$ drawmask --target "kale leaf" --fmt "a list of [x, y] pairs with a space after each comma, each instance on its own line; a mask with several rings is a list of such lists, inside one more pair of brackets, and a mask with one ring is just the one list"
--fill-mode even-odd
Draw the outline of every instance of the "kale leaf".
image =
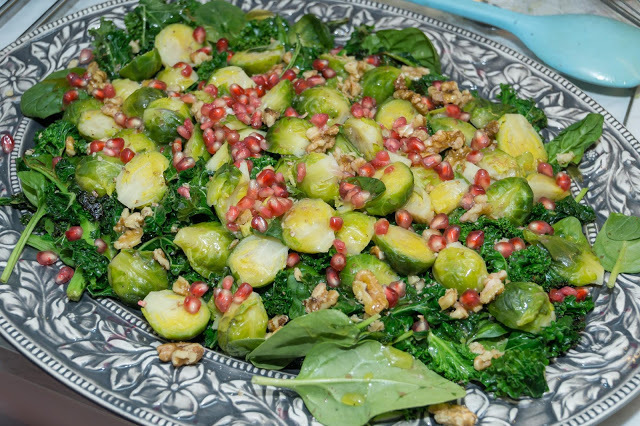
[[234, 51], [240, 51], [258, 47], [267, 46], [274, 40], [278, 41], [282, 44], [286, 43], [288, 39], [287, 34], [289, 30], [289, 24], [280, 16], [277, 15], [266, 19], [248, 21], [246, 25], [243, 27], [233, 48]]
[[535, 101], [532, 99], [524, 99], [520, 98], [515, 90], [509, 84], [500, 84], [501, 91], [496, 97], [505, 105], [510, 105], [514, 107], [516, 111], [527, 119], [538, 132], [547, 127], [547, 117], [541, 109], [535, 106]]
[[200, 64], [197, 69], [197, 74], [200, 81], [208, 81], [211, 76], [216, 69], [222, 68], [227, 66], [227, 59], [228, 55], [227, 52], [215, 52], [212, 57], [213, 58]]
[[491, 361], [491, 366], [481, 372], [479, 380], [485, 387], [487, 391], [494, 392], [498, 395], [518, 398], [523, 396], [540, 397], [548, 388], [545, 376], [545, 368], [549, 362], [544, 352], [539, 352], [535, 350], [527, 350], [514, 349], [506, 351], [504, 355]]
[[428, 89], [434, 82], [439, 81], [445, 81], [449, 80], [449, 77], [438, 73], [431, 73], [421, 77], [420, 79], [412, 81], [410, 88], [414, 91], [420, 94], [428, 96]]
[[43, 154], [49, 154], [53, 156], [61, 156], [65, 149], [66, 139], [70, 136], [76, 141], [81, 140], [80, 134], [75, 126], [71, 122], [64, 120], [58, 120], [53, 123], [44, 129], [36, 132], [34, 139], [35, 143], [34, 154], [38, 155]]
[[258, 174], [265, 168], [269, 166], [276, 168], [275, 167], [278, 161], [277, 159], [269, 155], [263, 154], [262, 156], [255, 158], [250, 158], [251, 163], [252, 161], [253, 166], [251, 170], [251, 179], [255, 179]]
[[119, 28], [111, 21], [101, 18], [99, 27], [94, 29], [90, 29], [89, 33], [93, 38], [95, 60], [99, 65], [101, 70], [105, 71], [110, 79], [117, 78], [120, 70], [123, 66], [130, 62], [133, 57], [132, 49], [129, 43], [133, 40], [126, 32]]
[[567, 217], [574, 216], [584, 225], [595, 221], [595, 212], [592, 207], [578, 203], [571, 195], [570, 195], [556, 202], [556, 206], [554, 210], [548, 210], [540, 203], [535, 204], [529, 217], [529, 221], [538, 220], [542, 220], [550, 224], [553, 224]]

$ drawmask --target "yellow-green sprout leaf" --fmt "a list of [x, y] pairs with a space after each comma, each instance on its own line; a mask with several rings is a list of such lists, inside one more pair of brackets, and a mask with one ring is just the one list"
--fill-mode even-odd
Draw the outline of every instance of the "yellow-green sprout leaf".
[[191, 59], [191, 54], [204, 46], [197, 42], [193, 36], [193, 28], [183, 24], [170, 24], [164, 28], [156, 35], [155, 42], [155, 46], [161, 58], [162, 64], [166, 67], [171, 67], [179, 62], [183, 62], [194, 65]]
[[236, 275], [241, 282], [246, 282], [255, 288], [264, 286], [272, 282], [275, 278], [278, 272], [285, 268], [288, 254], [288, 248], [277, 239], [263, 236], [252, 235], [241, 240], [240, 242], [233, 250], [227, 261], [229, 267], [234, 275]]
[[183, 250], [195, 271], [206, 278], [213, 274], [222, 272], [225, 266], [230, 253], [229, 247], [235, 238], [232, 235], [224, 226], [216, 222], [204, 222], [180, 229], [174, 239], [174, 243]]
[[165, 193], [167, 188], [164, 177], [164, 171], [169, 167], [169, 163], [168, 159], [158, 152], [144, 152], [137, 155], [125, 165], [123, 169], [116, 179], [116, 189], [119, 201], [130, 209], [146, 206], [161, 200]]

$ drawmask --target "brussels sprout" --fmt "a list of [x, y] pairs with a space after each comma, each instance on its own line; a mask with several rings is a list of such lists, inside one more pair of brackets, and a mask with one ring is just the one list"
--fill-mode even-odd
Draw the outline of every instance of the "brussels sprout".
[[204, 103], [211, 103], [216, 99], [212, 95], [207, 92], [203, 90], [197, 90], [190, 93], [197, 97], [195, 98], [199, 101], [200, 101]]
[[391, 163], [395, 162], [399, 162], [405, 164], [406, 166], [411, 167], [412, 163], [408, 158], [402, 155], [392, 152], [388, 152], [390, 161]]
[[343, 225], [336, 234], [336, 238], [339, 239], [345, 243], [347, 255], [352, 256], [360, 253], [370, 242], [374, 234], [374, 226], [376, 219], [363, 213], [352, 211], [339, 215], [343, 220]]
[[248, 170], [241, 171], [232, 164], [227, 164], [219, 168], [207, 185], [207, 204], [213, 207], [220, 221], [226, 225], [226, 214], [230, 206], [235, 205], [247, 194], [249, 179]]
[[292, 250], [305, 253], [321, 253], [326, 252], [330, 249], [335, 238], [334, 232], [329, 225], [329, 220], [334, 214], [334, 210], [322, 200], [306, 198], [298, 201], [293, 206], [284, 216], [282, 223], [283, 233], [283, 240]]
[[147, 136], [143, 133], [135, 129], [123, 129], [115, 136], [123, 139], [125, 143], [124, 147], [130, 149], [136, 153], [140, 153], [146, 151], [154, 151], [157, 149], [157, 145]]
[[478, 167], [487, 171], [492, 179], [497, 180], [503, 179], [509, 177], [522, 177], [523, 173], [518, 164], [515, 158], [514, 158], [500, 149], [491, 150], [487, 149], [482, 150], [483, 155], [482, 159], [477, 164]]
[[375, 173], [374, 178], [381, 180], [385, 185], [386, 189], [380, 196], [368, 203], [365, 208], [368, 213], [379, 216], [385, 216], [395, 211], [407, 202], [413, 191], [414, 183], [413, 175], [409, 167], [402, 163], [397, 162], [389, 165], [379, 170]]
[[191, 157], [195, 159], [196, 161], [201, 158], [207, 162], [211, 157], [211, 155], [208, 151], [205, 145], [202, 132], [199, 126], [194, 126], [194, 128], [190, 139], [186, 143], [183, 152], [185, 156]]
[[429, 125], [434, 133], [440, 130], [445, 131], [454, 131], [458, 130], [462, 132], [465, 138], [465, 142], [469, 147], [477, 129], [470, 124], [464, 121], [455, 118], [449, 117], [434, 117], [429, 120]]
[[346, 64], [353, 61], [353, 58], [351, 57], [340, 55], [336, 55], [329, 53], [324, 53], [318, 58], [323, 59], [328, 61], [328, 67], [337, 72], [337, 76], [345, 78], [349, 75], [347, 71], [346, 73], [345, 66]]
[[146, 134], [153, 140], [160, 144], [165, 144], [173, 142], [178, 136], [177, 128], [184, 124], [185, 119], [189, 118], [190, 114], [188, 106], [183, 102], [177, 99], [171, 98], [162, 98], [154, 101], [144, 110], [143, 119]]
[[184, 76], [182, 73], [183, 68], [181, 67], [173, 68], [175, 67], [168, 67], [157, 73], [156, 79], [164, 82], [167, 86], [167, 90], [173, 90], [171, 91], [181, 92], [188, 88], [198, 81], [198, 76], [195, 70], [188, 76]]
[[191, 116], [190, 106], [178, 98], [172, 97], [166, 97], [154, 100], [148, 105], [147, 110], [152, 109], [165, 109], [174, 112], [184, 120], [184, 119], [192, 117]]
[[456, 208], [457, 208], [464, 194], [468, 192], [469, 187], [467, 183], [460, 179], [445, 181], [435, 186], [430, 193], [431, 204], [435, 213], [442, 213], [449, 214]]
[[424, 224], [429, 224], [434, 217], [434, 213], [431, 202], [431, 198], [426, 190], [416, 184], [409, 199], [401, 208], [411, 214], [414, 222]]
[[225, 142], [216, 152], [209, 160], [205, 166], [207, 170], [211, 172], [215, 172], [219, 169], [224, 165], [232, 162], [232, 158], [231, 156], [228, 142]]
[[100, 196], [108, 195], [111, 196], [115, 189], [116, 185], [115, 180], [123, 168], [123, 164], [119, 158], [111, 157], [99, 153], [95, 155], [84, 156], [78, 163], [76, 167], [75, 180], [79, 187], [83, 190], [91, 193], [95, 191]]
[[289, 42], [291, 45], [298, 43], [305, 47], [319, 48], [324, 51], [327, 51], [333, 48], [334, 43], [332, 33], [325, 24], [316, 16], [312, 14], [306, 14], [299, 19], [289, 30]]
[[212, 74], [207, 84], [213, 84], [219, 89], [220, 93], [228, 93], [228, 89], [231, 84], [237, 84], [244, 89], [255, 87], [255, 83], [245, 72], [242, 68], [235, 66], [229, 66], [217, 70]]
[[78, 130], [81, 135], [88, 140], [105, 139], [111, 138], [121, 130], [121, 127], [115, 122], [113, 118], [104, 114], [99, 110], [85, 110], [80, 115], [77, 125]]
[[342, 128], [342, 132], [349, 142], [363, 155], [365, 159], [369, 161], [373, 159], [378, 151], [383, 149], [384, 140], [380, 126], [374, 120], [367, 118], [358, 118], [350, 117], [344, 124]]
[[301, 161], [305, 164], [306, 170], [306, 174], [303, 180], [296, 185], [310, 198], [318, 198], [328, 202], [331, 202], [339, 196], [339, 181], [342, 176], [342, 172], [335, 158], [331, 155], [313, 152], [304, 157]]
[[477, 128], [483, 128], [490, 122], [498, 119], [513, 109], [510, 105], [506, 105], [492, 102], [486, 99], [476, 97], [462, 107], [464, 112], [470, 113], [470, 122]]
[[147, 87], [142, 87], [131, 94], [123, 103], [122, 110], [128, 117], [142, 117], [145, 109], [154, 101], [165, 97], [164, 92], [158, 89]]
[[77, 126], [81, 115], [85, 111], [100, 110], [103, 105], [103, 103], [96, 99], [92, 97], [87, 99], [79, 100], [73, 102], [66, 107], [63, 117], [63, 119], [72, 123]]
[[310, 142], [306, 135], [307, 130], [314, 126], [310, 122], [301, 118], [291, 117], [283, 117], [272, 126], [267, 133], [266, 140], [268, 144], [268, 152], [285, 155], [293, 155], [300, 157], [306, 154], [306, 149]]
[[288, 248], [277, 239], [264, 236], [252, 235], [243, 239], [233, 250], [227, 261], [229, 267], [234, 275], [242, 282], [246, 282], [255, 288], [264, 286], [270, 283], [274, 280], [277, 273], [285, 268], [288, 255]]
[[275, 42], [266, 48], [262, 47], [255, 48], [244, 51], [236, 52], [229, 61], [230, 65], [240, 67], [250, 75], [260, 74], [268, 72], [272, 67], [280, 62], [284, 53], [284, 47], [280, 44]]
[[190, 264], [194, 270], [207, 279], [212, 274], [217, 274], [223, 271], [230, 253], [229, 246], [235, 239], [231, 233], [222, 225], [216, 222], [205, 222], [182, 228], [179, 230], [174, 239], [174, 243], [183, 250]]
[[533, 155], [535, 163], [546, 162], [548, 157], [542, 141], [539, 135], [525, 117], [519, 114], [506, 114], [499, 119], [500, 128], [496, 136], [498, 148], [515, 158], [527, 152]]
[[432, 271], [435, 279], [442, 285], [447, 288], [455, 288], [460, 294], [468, 289], [473, 289], [479, 291], [483, 288], [484, 282], [488, 275], [486, 265], [482, 257], [475, 251], [460, 245], [450, 245], [439, 253], [433, 265]]
[[530, 152], [526, 152], [517, 157], [516, 161], [519, 167], [523, 172], [526, 176], [530, 173], [536, 172], [538, 164], [535, 160], [533, 156]]
[[395, 90], [395, 81], [397, 80], [401, 73], [400, 69], [392, 66], [380, 66], [366, 71], [362, 77], [361, 84], [363, 92], [363, 96], [368, 96], [374, 98], [378, 105], [383, 103], [384, 101], [392, 96]]
[[351, 107], [347, 98], [338, 90], [324, 86], [316, 86], [303, 91], [294, 101], [294, 108], [301, 114], [307, 113], [309, 116], [313, 116], [314, 114], [323, 113], [328, 115], [330, 119], [329, 124], [336, 123], [343, 123], [349, 116]]
[[172, 67], [179, 62], [183, 62], [194, 65], [191, 59], [191, 54], [204, 46], [197, 42], [193, 36], [193, 28], [186, 25], [177, 23], [171, 24], [163, 28], [155, 37], [155, 46], [161, 59], [162, 64], [166, 67]]
[[417, 167], [411, 167], [411, 170], [414, 177], [414, 181], [415, 185], [429, 192], [436, 186], [443, 182], [440, 178], [436, 171], [432, 169], [427, 169], [418, 165]]
[[162, 61], [158, 50], [154, 48], [150, 51], [136, 57], [124, 66], [122, 68], [119, 73], [121, 77], [137, 81], [141, 81], [152, 77], [162, 68]]
[[400, 117], [404, 117], [410, 123], [418, 114], [418, 112], [409, 101], [398, 99], [390, 99], [379, 106], [376, 115], [375, 120], [387, 128], [391, 130], [395, 120]]
[[242, 122], [234, 115], [227, 115], [224, 120], [220, 123], [220, 126], [225, 126], [230, 129], [240, 131], [249, 128], [253, 131], [254, 129]]
[[536, 334], [555, 320], [554, 308], [546, 292], [539, 285], [528, 282], [511, 282], [506, 285], [504, 290], [488, 307], [489, 312], [500, 322], [508, 327]]
[[164, 290], [168, 288], [169, 284], [166, 271], [153, 257], [153, 252], [149, 251], [121, 250], [119, 254], [114, 257], [109, 264], [107, 270], [109, 284], [118, 298], [126, 304], [132, 306], [137, 306], [138, 301], [144, 299], [150, 292]]
[[119, 97], [124, 101], [133, 93], [141, 87], [139, 83], [128, 79], [114, 79], [111, 84], [114, 88], [117, 97]]
[[537, 202], [540, 198], [545, 197], [555, 201], [562, 199], [570, 195], [570, 191], [565, 191], [558, 186], [555, 179], [546, 175], [535, 173], [527, 175], [527, 180], [534, 194], [534, 202]]
[[400, 278], [388, 264], [380, 260], [376, 257], [369, 254], [364, 253], [347, 257], [345, 267], [340, 274], [341, 284], [341, 288], [349, 292], [351, 292], [353, 282], [357, 273], [363, 270], [367, 270], [373, 273], [376, 278], [381, 285], [387, 285], [400, 279]]
[[386, 261], [398, 272], [405, 275], [416, 275], [426, 272], [433, 264], [436, 258], [435, 254], [431, 251], [426, 240], [412, 231], [403, 228], [398, 226], [390, 225], [387, 233], [380, 235], [374, 235], [373, 240], [378, 247], [384, 252]]
[[263, 111], [270, 109], [279, 113], [283, 114], [287, 108], [291, 106], [295, 92], [294, 93], [293, 85], [290, 80], [284, 79], [266, 93], [261, 99], [261, 106], [258, 108]]
[[169, 166], [169, 162], [167, 158], [158, 152], [144, 152], [137, 155], [126, 164], [116, 179], [116, 188], [118, 200], [127, 207], [131, 209], [146, 206], [154, 202], [158, 202], [162, 199], [167, 188], [163, 173]]
[[360, 157], [363, 155], [359, 151], [342, 133], [338, 133], [336, 137], [334, 146], [330, 150], [331, 153], [338, 152], [341, 154], [345, 154], [352, 155], [356, 157]]
[[533, 192], [526, 179], [518, 177], [510, 177], [495, 182], [490, 185], [486, 192], [487, 198], [492, 210], [490, 216], [492, 219], [506, 218], [515, 225], [522, 225], [530, 213], [533, 207]]
[[297, 182], [296, 168], [298, 163], [298, 158], [291, 156], [282, 156], [278, 161], [275, 167], [275, 173], [282, 173], [285, 179], [285, 183], [291, 186], [296, 186]]
[[226, 352], [230, 349], [231, 343], [245, 339], [249, 339], [264, 338], [266, 334], [266, 329], [268, 321], [268, 316], [262, 302], [261, 298], [256, 292], [252, 292], [248, 298], [240, 304], [234, 302], [224, 314], [220, 320], [218, 328], [218, 343], [221, 349]]
[[145, 318], [156, 333], [165, 339], [176, 340], [189, 340], [197, 336], [205, 330], [207, 326], [211, 315], [209, 309], [203, 306], [194, 314], [188, 312], [184, 306], [184, 302], [185, 296], [177, 294], [170, 290], [162, 290], [160, 291], [151, 291], [144, 299], [145, 303], [141, 310]]

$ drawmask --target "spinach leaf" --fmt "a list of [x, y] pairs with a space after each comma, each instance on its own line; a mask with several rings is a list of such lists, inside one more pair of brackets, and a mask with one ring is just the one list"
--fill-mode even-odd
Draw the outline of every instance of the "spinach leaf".
[[[565, 167], [570, 163], [578, 164], [587, 148], [594, 144], [602, 135], [604, 118], [601, 114], [589, 113], [584, 119], [571, 125], [559, 133], [552, 141], [545, 145], [549, 158], [549, 163], [555, 166]], [[557, 158], [560, 154], [561, 158]]]
[[634, 240], [640, 238], [640, 217], [628, 216], [618, 213], [611, 213], [607, 222], [607, 238], [618, 241], [625, 240]]
[[20, 103], [21, 111], [25, 116], [39, 118], [45, 118], [63, 111], [63, 94], [72, 88], [65, 77], [69, 72], [83, 73], [85, 69], [79, 68], [73, 68], [52, 73], [43, 80], [30, 88], [22, 95]]
[[207, 36], [207, 40], [214, 43], [221, 38], [227, 38], [231, 44], [235, 43], [242, 31], [247, 21], [244, 12], [239, 8], [223, 0], [212, 0], [203, 4], [195, 4], [192, 11], [194, 23], [205, 28]]
[[422, 66], [428, 68], [433, 73], [440, 74], [441, 70], [441, 66], [439, 56], [432, 43], [429, 39], [423, 32], [416, 28], [406, 28], [401, 30], [383, 30], [375, 33], [381, 45], [385, 55], [389, 55], [400, 62], [410, 66]]
[[255, 375], [252, 379], [253, 384], [277, 386], [293, 389], [301, 395], [307, 408], [321, 423], [330, 425], [357, 426], [364, 424], [373, 417], [379, 414], [402, 409], [440, 403], [463, 397], [465, 393], [464, 389], [429, 370], [424, 364], [405, 353], [373, 341], [365, 341], [349, 349], [330, 343], [325, 343], [314, 346], [305, 359], [299, 375], [294, 379], [278, 379]]
[[[629, 238], [628, 236], [618, 231], [626, 231], [630, 229], [634, 226], [635, 220], [621, 214], [612, 213], [607, 220], [597, 236], [593, 249], [598, 257], [604, 269], [610, 272], [610, 276], [607, 285], [612, 288], [619, 273], [636, 273], [640, 272], [640, 238]], [[629, 234], [632, 237], [636, 235], [637, 230]]]

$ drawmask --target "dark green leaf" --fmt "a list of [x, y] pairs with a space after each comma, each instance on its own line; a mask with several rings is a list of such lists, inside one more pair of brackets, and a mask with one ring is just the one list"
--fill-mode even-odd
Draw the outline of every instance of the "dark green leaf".
[[611, 213], [607, 221], [607, 230], [606, 234], [609, 239], [617, 241], [631, 240], [640, 239], [640, 217], [628, 216], [618, 213]]
[[42, 82], [38, 83], [25, 91], [21, 98], [20, 104], [22, 113], [27, 117], [45, 118], [63, 111], [63, 96], [71, 87], [66, 79], [66, 75], [71, 72], [77, 72], [84, 73], [83, 69], [74, 68], [55, 72], [46, 77]]
[[371, 195], [369, 202], [373, 201], [381, 195], [386, 189], [385, 184], [379, 179], [362, 176], [358, 176], [345, 179], [346, 182], [353, 184], [370, 193]]
[[[558, 165], [565, 167], [571, 162], [575, 164], [579, 163], [586, 149], [595, 143], [602, 135], [604, 118], [601, 114], [589, 113], [584, 119], [571, 125], [559, 133], [552, 141], [545, 145], [549, 158], [549, 163], [553, 165]], [[558, 160], [558, 155], [572, 155], [566, 160], [564, 159]]]
[[221, 38], [226, 38], [233, 44], [242, 31], [246, 22], [246, 18], [244, 12], [239, 8], [223, 0], [211, 0], [210, 2], [195, 6], [192, 12], [195, 24], [204, 27], [206, 31], [208, 40], [214, 43]]
[[506, 84], [500, 84], [501, 91], [496, 97], [505, 105], [509, 105], [513, 107], [515, 111], [522, 115], [531, 123], [534, 128], [538, 131], [547, 127], [547, 118], [544, 112], [539, 108], [535, 106], [535, 101], [532, 99], [521, 99], [510, 85]]

